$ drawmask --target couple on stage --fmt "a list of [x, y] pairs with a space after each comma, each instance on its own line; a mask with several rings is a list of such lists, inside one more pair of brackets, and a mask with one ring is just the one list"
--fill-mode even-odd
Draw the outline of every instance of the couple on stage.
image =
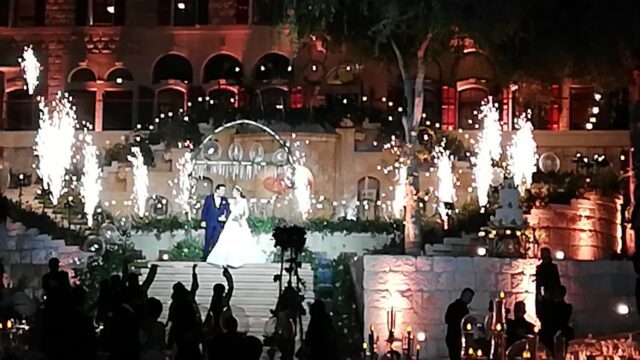
[[206, 223], [205, 240], [203, 256], [207, 263], [235, 268], [248, 264], [262, 264], [267, 262], [267, 258], [254, 241], [252, 234], [247, 222], [249, 214], [248, 204], [241, 187], [235, 186], [232, 191], [232, 199], [225, 198], [226, 187], [223, 183], [216, 186], [214, 194], [206, 197], [202, 212], [202, 220]]

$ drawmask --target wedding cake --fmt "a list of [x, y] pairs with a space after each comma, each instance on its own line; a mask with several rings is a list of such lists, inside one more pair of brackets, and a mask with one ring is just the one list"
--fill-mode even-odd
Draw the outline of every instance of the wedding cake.
[[508, 228], [519, 228], [524, 226], [525, 221], [523, 215], [523, 211], [520, 206], [520, 194], [512, 178], [505, 178], [499, 190], [499, 204], [496, 210], [495, 215], [491, 217], [489, 225], [493, 227]]

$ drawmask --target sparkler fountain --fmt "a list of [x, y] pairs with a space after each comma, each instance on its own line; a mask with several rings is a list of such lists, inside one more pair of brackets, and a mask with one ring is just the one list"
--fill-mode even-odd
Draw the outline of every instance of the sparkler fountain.
[[500, 159], [502, 152], [501, 142], [502, 138], [502, 129], [499, 121], [500, 115], [497, 104], [494, 104], [490, 96], [487, 101], [481, 106], [481, 111], [478, 115], [482, 125], [482, 129], [475, 147], [476, 155], [472, 160], [474, 165], [473, 170], [474, 177], [479, 205], [482, 207], [486, 206], [488, 202], [488, 195], [492, 177], [493, 169], [493, 162]]
[[521, 194], [532, 184], [532, 176], [536, 169], [538, 160], [537, 145], [533, 135], [533, 126], [529, 120], [531, 115], [530, 111], [521, 115], [516, 122], [518, 129], [512, 140], [508, 148], [509, 172], [510, 170], [512, 177]]
[[22, 57], [18, 59], [21, 67], [26, 84], [25, 88], [27, 89], [29, 94], [31, 95], [34, 93], [35, 89], [39, 83], [38, 79], [40, 74], [41, 65], [37, 59], [33, 50], [31, 45], [24, 48], [24, 51]]
[[44, 100], [40, 99], [39, 107], [40, 111], [39, 128], [36, 138], [35, 151], [39, 158], [37, 171], [43, 182], [43, 187], [48, 190], [53, 203], [57, 204], [63, 190], [65, 173], [70, 168], [75, 138], [76, 115], [75, 110], [71, 103], [71, 99], [67, 94], [59, 93], [52, 104], [53, 110], [51, 114]]
[[132, 163], [133, 167], [134, 187], [132, 196], [134, 200], [134, 207], [137, 214], [141, 217], [145, 215], [146, 209], [146, 203], [148, 196], [148, 187], [149, 183], [148, 174], [148, 168], [144, 163], [144, 159], [139, 147], [133, 147], [131, 150], [134, 156], [127, 156], [128, 160]]
[[438, 182], [438, 188], [437, 192], [438, 202], [438, 211], [443, 221], [444, 227], [446, 230], [451, 209], [455, 200], [455, 181], [453, 173], [453, 169], [452, 158], [449, 151], [444, 149], [444, 141], [443, 144], [435, 150], [435, 158], [437, 170]]
[[86, 215], [88, 225], [92, 227], [93, 221], [93, 213], [100, 200], [100, 192], [102, 191], [101, 172], [98, 159], [98, 152], [97, 147], [93, 144], [93, 140], [92, 136], [85, 132], [83, 135], [83, 151], [84, 160], [83, 173], [81, 187], [81, 193], [84, 200], [84, 211]]

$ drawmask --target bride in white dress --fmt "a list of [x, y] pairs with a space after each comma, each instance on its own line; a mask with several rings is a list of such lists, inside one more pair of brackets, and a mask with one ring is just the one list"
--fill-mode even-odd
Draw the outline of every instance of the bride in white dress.
[[263, 264], [267, 262], [267, 256], [260, 250], [255, 242], [247, 221], [249, 214], [248, 204], [242, 190], [239, 186], [234, 186], [232, 193], [232, 198], [230, 201], [230, 216], [223, 229], [216, 245], [211, 251], [207, 258], [206, 262], [210, 264], [235, 268], [241, 267], [246, 264]]

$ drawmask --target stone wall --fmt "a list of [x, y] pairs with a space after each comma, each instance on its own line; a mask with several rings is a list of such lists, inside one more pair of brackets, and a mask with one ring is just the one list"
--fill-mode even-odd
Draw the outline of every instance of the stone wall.
[[621, 219], [620, 208], [622, 200], [618, 198], [607, 198], [589, 194], [586, 199], [575, 199], [568, 205], [551, 204], [541, 209], [533, 209], [527, 217], [528, 222], [536, 229], [536, 237], [541, 247], [548, 247], [554, 251], [562, 250], [569, 259], [584, 260], [609, 259], [614, 252], [619, 252], [621, 244]]
[[[378, 345], [385, 349], [384, 340], [387, 334], [386, 313], [392, 306], [397, 310], [396, 332], [403, 332], [410, 324], [414, 332], [425, 331], [428, 339], [423, 356], [432, 359], [446, 355], [444, 314], [448, 305], [459, 296], [462, 289], [468, 287], [475, 289], [476, 295], [470, 306], [472, 313], [486, 314], [489, 302], [501, 290], [506, 292], [510, 308], [516, 300], [525, 300], [530, 321], [535, 313], [535, 286], [534, 277], [537, 260], [503, 259], [479, 257], [472, 258], [390, 256], [363, 256], [362, 288], [364, 303], [364, 328], [368, 329], [372, 324], [381, 341]], [[565, 261], [558, 263], [561, 279], [568, 292], [567, 301], [573, 305], [572, 322], [578, 337], [590, 334], [608, 334], [627, 331], [637, 327], [636, 311], [627, 316], [617, 315], [614, 306], [618, 303], [634, 304], [635, 275], [631, 263], [606, 261], [588, 262]]]

